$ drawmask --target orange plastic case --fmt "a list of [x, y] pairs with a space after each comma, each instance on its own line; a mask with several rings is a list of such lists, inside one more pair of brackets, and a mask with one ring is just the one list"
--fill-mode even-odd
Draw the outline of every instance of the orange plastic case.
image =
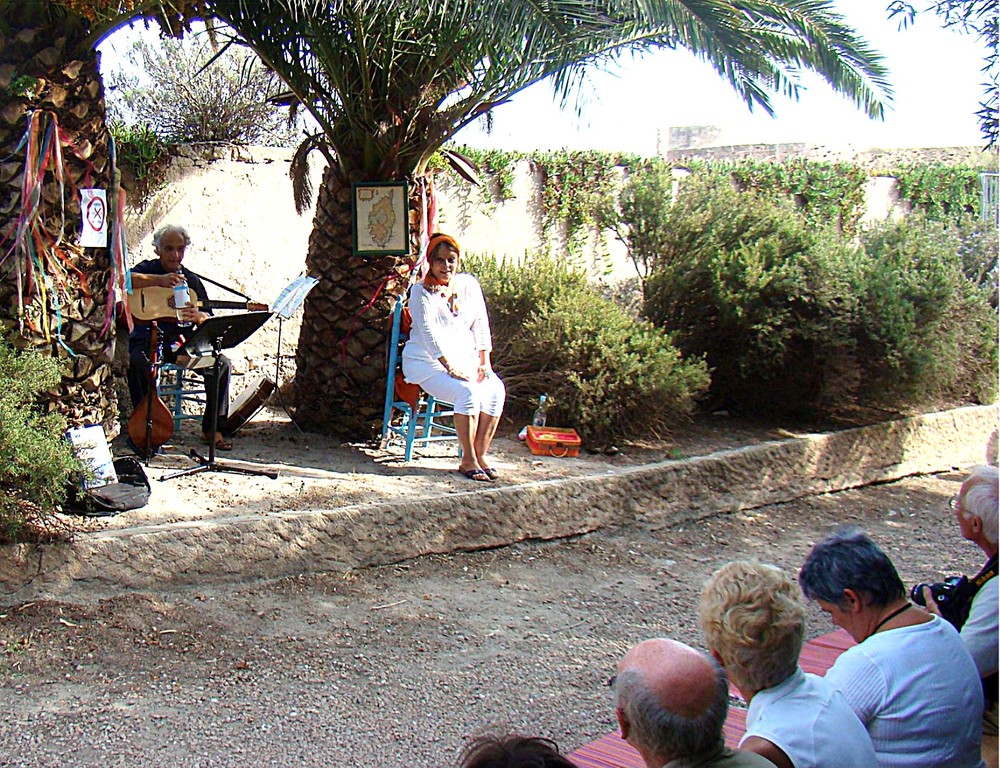
[[526, 443], [533, 454], [560, 457], [578, 457], [582, 440], [573, 428], [549, 427], [538, 427], [530, 424], [527, 428]]

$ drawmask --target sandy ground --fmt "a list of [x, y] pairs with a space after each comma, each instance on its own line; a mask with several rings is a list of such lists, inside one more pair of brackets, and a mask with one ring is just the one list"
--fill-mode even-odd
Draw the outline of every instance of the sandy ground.
[[[813, 542], [838, 523], [860, 524], [886, 547], [907, 584], [979, 568], [978, 550], [960, 539], [945, 502], [958, 489], [960, 474], [916, 478], [713, 518], [700, 523], [651, 528], [636, 524], [554, 542], [528, 542], [489, 551], [425, 557], [386, 567], [212, 587], [125, 594], [102, 600], [12, 604], [0, 610], [0, 686], [6, 711], [0, 729], [0, 766], [332, 766], [450, 766], [467, 737], [488, 728], [548, 735], [569, 751], [614, 729], [613, 710], [605, 681], [628, 646], [649, 636], [666, 635], [701, 645], [694, 613], [699, 587], [715, 567], [731, 559], [753, 556], [795, 572]], [[274, 413], [251, 424], [228, 459], [280, 468], [279, 480], [213, 473], [158, 483], [150, 508], [93, 524], [113, 525], [268, 505], [272, 493], [350, 499], [414, 488], [447, 493], [468, 483], [453, 472], [454, 452], [403, 465], [397, 453], [337, 444], [297, 431]], [[757, 430], [712, 420], [667, 444], [624, 448], [615, 457], [585, 455], [577, 462], [537, 461], [513, 438], [500, 441], [496, 463], [510, 479], [574, 471], [678, 452], [689, 456], [781, 435], [779, 430]], [[191, 462], [184, 458], [188, 437], [150, 465], [151, 476]], [[808, 632], [812, 636], [832, 630], [827, 618], [814, 610]], [[296, 463], [308, 447], [308, 462]]]

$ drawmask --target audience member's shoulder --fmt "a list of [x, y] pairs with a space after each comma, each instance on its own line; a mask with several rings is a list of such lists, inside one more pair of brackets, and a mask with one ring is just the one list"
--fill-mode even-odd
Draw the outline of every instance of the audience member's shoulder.
[[720, 768], [774, 768], [774, 764], [767, 759], [755, 753], [738, 749], [734, 750], [726, 748], [723, 752], [719, 759], [705, 765], [717, 766]]

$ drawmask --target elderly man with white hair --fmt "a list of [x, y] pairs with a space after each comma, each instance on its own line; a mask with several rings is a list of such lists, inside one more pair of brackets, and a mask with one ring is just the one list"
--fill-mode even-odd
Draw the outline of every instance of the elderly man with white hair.
[[[997, 578], [999, 482], [997, 468], [992, 466], [980, 466], [973, 469], [950, 504], [954, 511], [962, 537], [982, 548], [988, 559], [977, 576], [970, 578], [965, 590], [976, 590], [969, 607], [968, 618], [960, 624], [960, 634], [975, 663], [983, 683], [985, 701], [983, 738], [983, 753], [989, 765], [997, 766], [998, 658], [998, 609], [1000, 605], [1000, 591]], [[928, 610], [940, 616], [941, 612], [929, 586], [923, 586], [923, 594]]]

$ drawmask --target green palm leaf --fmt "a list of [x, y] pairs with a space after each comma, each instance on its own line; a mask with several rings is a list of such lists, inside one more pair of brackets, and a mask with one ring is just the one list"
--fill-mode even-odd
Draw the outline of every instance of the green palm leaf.
[[801, 73], [814, 71], [871, 117], [882, 117], [883, 102], [892, 95], [880, 57], [843, 22], [828, 0], [609, 0], [594, 3], [577, 0], [503, 0], [499, 2], [406, 0], [212, 0], [211, 10], [229, 24], [289, 85], [296, 99], [313, 114], [344, 170], [358, 170], [372, 178], [419, 172], [432, 153], [463, 127], [534, 83], [548, 79], [563, 105], [578, 97], [591, 67], [611, 64], [623, 55], [661, 48], [685, 48], [714, 68], [749, 106], [771, 112], [774, 92], [797, 98]]

